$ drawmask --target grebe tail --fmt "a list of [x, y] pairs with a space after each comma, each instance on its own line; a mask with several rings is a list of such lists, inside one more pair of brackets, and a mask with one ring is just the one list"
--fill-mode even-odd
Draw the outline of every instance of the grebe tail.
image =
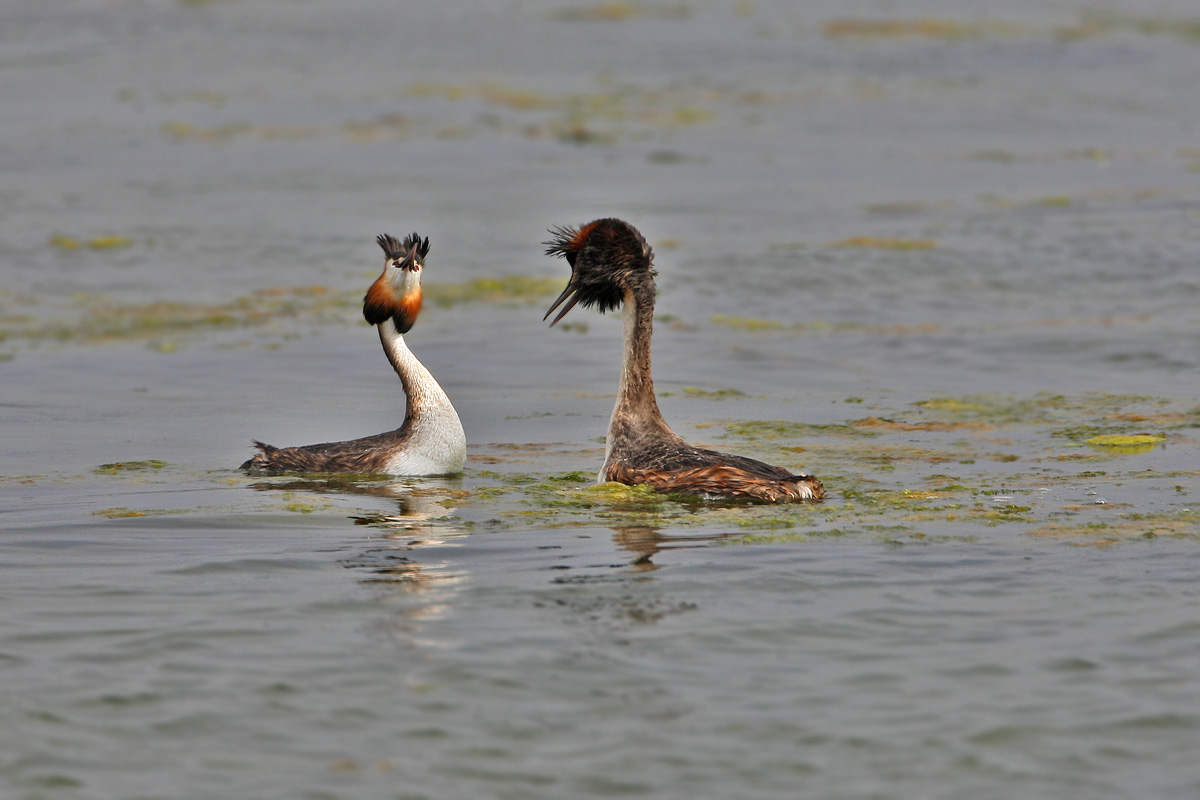
[[616, 401], [608, 427], [605, 459], [597, 480], [614, 481], [630, 485], [647, 484], [659, 492], [693, 495], [709, 499], [750, 499], [771, 502], [789, 502], [824, 499], [826, 490], [816, 476], [796, 473], [749, 458], [694, 447], [675, 434], [663, 419], [656, 400], [650, 364], [650, 346], [656, 290], [652, 248], [634, 227], [619, 219], [598, 219], [580, 227], [551, 228], [547, 254], [565, 258], [573, 271], [566, 288], [547, 311], [544, 320], [562, 306], [551, 325], [561, 320], [577, 303], [604, 312], [624, 306], [624, 345], [621, 376]]
[[364, 296], [363, 316], [377, 327], [384, 352], [399, 377], [406, 396], [405, 418], [399, 429], [349, 441], [279, 448], [255, 440], [259, 452], [240, 467], [246, 470], [270, 473], [366, 473], [414, 476], [461, 474], [466, 456], [466, 438], [459, 418], [444, 390], [405, 344], [404, 336], [414, 324], [422, 305], [421, 275], [430, 244], [414, 232], [401, 243], [388, 234], [376, 238], [386, 257], [383, 272]]

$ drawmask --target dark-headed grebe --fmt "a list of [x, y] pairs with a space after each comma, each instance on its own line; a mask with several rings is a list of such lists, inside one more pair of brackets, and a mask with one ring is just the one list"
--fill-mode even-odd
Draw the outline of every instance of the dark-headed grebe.
[[463, 471], [466, 449], [465, 435], [457, 413], [440, 385], [408, 348], [403, 337], [412, 327], [422, 306], [421, 274], [430, 245], [415, 232], [401, 243], [389, 235], [380, 235], [377, 240], [386, 256], [383, 274], [372, 284], [364, 299], [363, 317], [376, 326], [385, 352], [401, 381], [407, 399], [403, 424], [396, 430], [354, 440], [285, 448], [254, 442], [260, 452], [242, 465], [242, 469], [272, 473], [373, 473], [411, 476], [459, 474]]
[[659, 492], [695, 495], [710, 499], [753, 499], [771, 502], [789, 502], [820, 499], [826, 495], [820, 480], [808, 474], [799, 474], [752, 459], [693, 447], [676, 435], [664, 421], [656, 401], [651, 372], [650, 347], [656, 290], [652, 248], [634, 227], [618, 219], [600, 219], [578, 228], [554, 227], [546, 254], [564, 257], [573, 269], [568, 285], [546, 313], [547, 319], [560, 305], [564, 306], [550, 325], [556, 324], [577, 303], [605, 312], [624, 305], [624, 354], [617, 399], [608, 428], [605, 460], [598, 480], [632, 485], [647, 484]]

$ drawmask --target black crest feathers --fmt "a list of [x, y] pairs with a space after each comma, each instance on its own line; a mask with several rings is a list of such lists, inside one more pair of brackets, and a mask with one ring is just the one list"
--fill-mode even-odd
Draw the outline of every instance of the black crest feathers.
[[572, 268], [572, 274], [567, 287], [551, 308], [546, 317], [562, 304], [567, 303], [553, 322], [560, 320], [576, 303], [604, 312], [620, 307], [628, 290], [638, 294], [648, 292], [653, 296], [654, 289], [653, 250], [636, 228], [620, 219], [608, 218], [593, 221], [578, 228], [562, 226], [550, 229], [553, 238], [543, 243], [548, 246], [545, 254], [564, 258]]
[[422, 238], [415, 232], [405, 237], [403, 244], [390, 234], [382, 234], [377, 237], [377, 242], [388, 259], [404, 259], [415, 247], [417, 260], [423, 262], [429, 251], [430, 247], [429, 237]]

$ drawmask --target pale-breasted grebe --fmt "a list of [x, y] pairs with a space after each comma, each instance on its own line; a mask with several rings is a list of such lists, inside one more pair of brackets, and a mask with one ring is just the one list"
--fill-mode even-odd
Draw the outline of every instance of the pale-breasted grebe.
[[396, 430], [354, 440], [279, 449], [255, 440], [259, 453], [242, 465], [242, 469], [272, 473], [369, 473], [413, 476], [461, 474], [466, 454], [465, 434], [457, 413], [440, 385], [408, 348], [403, 337], [412, 327], [422, 306], [421, 274], [430, 245], [415, 232], [401, 243], [387, 234], [376, 238], [386, 256], [384, 270], [365, 295], [363, 313], [368, 322], [377, 326], [384, 351], [401, 381], [407, 399], [404, 423]]
[[652, 248], [634, 227], [618, 219], [598, 219], [579, 228], [561, 227], [552, 229], [547, 254], [565, 258], [573, 270], [568, 285], [546, 313], [545, 318], [566, 303], [550, 325], [556, 324], [577, 303], [605, 312], [624, 305], [624, 354], [617, 399], [608, 428], [605, 459], [598, 481], [614, 481], [630, 485], [647, 484], [659, 492], [695, 495], [710, 499], [753, 499], [774, 502], [790, 502], [825, 498], [822, 482], [808, 474], [797, 474], [753, 459], [692, 447], [672, 431], [663, 418], [657, 404], [651, 375], [650, 346], [656, 290]]

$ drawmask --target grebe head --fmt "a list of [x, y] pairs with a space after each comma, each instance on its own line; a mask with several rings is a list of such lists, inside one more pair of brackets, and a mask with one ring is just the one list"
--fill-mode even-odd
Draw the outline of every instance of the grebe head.
[[642, 235], [634, 227], [619, 219], [608, 218], [593, 221], [579, 228], [557, 227], [550, 230], [554, 237], [546, 243], [546, 254], [564, 257], [573, 269], [568, 285], [546, 313], [544, 320], [565, 302], [564, 306], [552, 322], [551, 327], [564, 317], [577, 302], [586, 307], [594, 307], [602, 313], [620, 307], [627, 292], [654, 292], [653, 251]]
[[422, 304], [421, 274], [430, 246], [428, 236], [422, 240], [418, 233], [413, 233], [400, 242], [386, 233], [377, 237], [377, 242], [385, 253], [386, 258], [383, 273], [372, 285], [364, 298], [363, 314], [368, 322], [377, 325], [391, 318], [400, 334], [407, 333], [415, 322]]

